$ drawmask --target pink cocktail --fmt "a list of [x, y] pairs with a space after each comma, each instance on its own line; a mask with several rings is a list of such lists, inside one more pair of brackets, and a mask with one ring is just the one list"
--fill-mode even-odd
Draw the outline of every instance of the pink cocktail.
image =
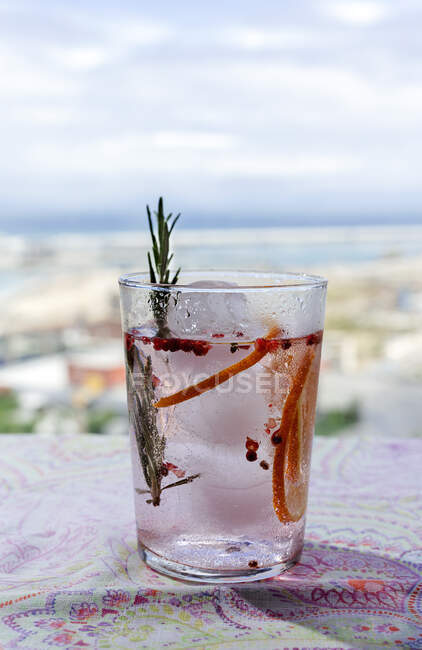
[[[184, 274], [177, 286], [164, 287], [148, 283], [141, 273], [120, 278], [125, 349], [138, 544], [142, 558], [154, 569], [182, 579], [216, 582], [254, 580], [278, 574], [298, 560], [303, 544], [309, 473], [323, 326], [326, 281], [313, 275], [232, 273]], [[161, 301], [166, 318], [157, 325], [157, 303]]]

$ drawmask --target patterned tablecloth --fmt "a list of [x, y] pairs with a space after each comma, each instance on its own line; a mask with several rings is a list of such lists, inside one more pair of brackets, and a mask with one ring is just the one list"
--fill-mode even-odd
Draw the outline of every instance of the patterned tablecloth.
[[130, 466], [126, 439], [85, 436], [51, 438], [36, 436], [0, 436], [0, 649], [83, 648], [247, 648], [270, 649], [403, 647], [422, 648], [422, 440], [383, 441], [378, 438], [317, 439], [314, 447], [313, 470], [306, 545], [301, 564], [285, 576], [247, 585], [219, 586], [190, 586], [159, 576], [142, 564], [136, 550]]

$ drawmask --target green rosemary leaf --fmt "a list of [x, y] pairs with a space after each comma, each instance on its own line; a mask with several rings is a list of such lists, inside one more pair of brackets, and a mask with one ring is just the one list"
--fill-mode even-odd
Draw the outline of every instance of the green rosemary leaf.
[[153, 230], [152, 221], [150, 210], [148, 204], [146, 207], [147, 211], [149, 226], [151, 236], [153, 244], [153, 248], [155, 248], [158, 250], [157, 244], [154, 232]]
[[150, 226], [151, 235], [153, 235], [152, 222], [150, 209], [148, 204], [147, 203], [146, 208], [147, 214]]
[[160, 260], [160, 254], [158, 248], [155, 246], [153, 246], [153, 250], [155, 267], [157, 273], [159, 276]]
[[192, 475], [167, 485], [162, 487], [162, 491], [163, 490], [178, 486], [192, 482], [192, 481], [200, 476], [199, 472], [198, 474]]
[[152, 264], [151, 259], [150, 253], [148, 251], [147, 255], [149, 268], [150, 276], [150, 280], [152, 283], [156, 283], [156, 278]]
[[168, 230], [167, 223], [163, 222], [163, 238], [161, 254], [160, 282], [164, 282], [166, 271], [168, 267], [168, 259], [169, 245]]
[[181, 215], [181, 213], [178, 213], [178, 214], [173, 221], [173, 222], [169, 230], [169, 235], [171, 235], [171, 231], [172, 233], [174, 227], [178, 220]]
[[[169, 484], [165, 486], [161, 489], [161, 492], [166, 489], [190, 483], [195, 479], [200, 477], [200, 474], [195, 474], [179, 481]], [[145, 491], [137, 489], [136, 488], [136, 492], [139, 494], [147, 494], [148, 492], [149, 491]], [[146, 500], [147, 505], [148, 504], [154, 503], [153, 499], [150, 499]]]
[[159, 199], [158, 207], [158, 211], [155, 213], [157, 218], [158, 228], [158, 236], [160, 244], [161, 262], [163, 258], [162, 248], [163, 250], [163, 226], [164, 222], [163, 207], [163, 201], [161, 196]]
[[181, 267], [179, 267], [175, 274], [171, 283], [172, 284], [176, 284], [178, 280], [179, 274], [181, 270]]

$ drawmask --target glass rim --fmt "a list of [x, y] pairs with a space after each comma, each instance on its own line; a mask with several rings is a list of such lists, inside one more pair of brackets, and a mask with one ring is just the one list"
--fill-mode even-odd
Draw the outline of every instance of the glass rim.
[[[118, 281], [120, 286], [136, 289], [159, 290], [163, 289], [174, 291], [212, 293], [229, 293], [251, 291], [282, 290], [293, 290], [303, 288], [326, 288], [328, 280], [322, 276], [298, 272], [278, 272], [246, 270], [206, 270], [193, 269], [182, 272], [182, 275], [208, 274], [212, 276], [226, 274], [236, 276], [257, 277], [268, 280], [268, 284], [241, 284], [234, 286], [221, 287], [209, 286], [191, 286], [186, 284], [152, 283], [148, 281], [149, 271], [124, 273], [120, 276]], [[286, 280], [283, 282], [273, 282], [277, 278]], [[287, 282], [286, 277], [296, 281]]]

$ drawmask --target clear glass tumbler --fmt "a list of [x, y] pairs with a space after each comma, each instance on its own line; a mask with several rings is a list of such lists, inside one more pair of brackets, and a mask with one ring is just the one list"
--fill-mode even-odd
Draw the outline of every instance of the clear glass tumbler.
[[141, 556], [150, 567], [173, 577], [202, 582], [234, 582], [249, 581], [277, 575], [292, 566], [299, 559], [303, 544], [312, 442], [325, 305], [326, 280], [311, 275], [238, 272], [181, 273], [179, 284], [162, 286], [149, 283], [147, 274], [126, 274], [119, 279], [125, 344], [128, 403], [138, 545]]

